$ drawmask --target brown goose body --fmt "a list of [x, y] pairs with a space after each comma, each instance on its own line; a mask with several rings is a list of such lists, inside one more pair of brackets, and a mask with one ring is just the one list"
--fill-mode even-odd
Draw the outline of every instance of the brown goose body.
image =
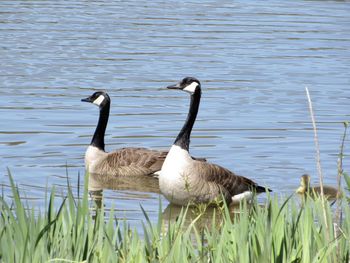
[[185, 78], [179, 84], [167, 87], [173, 89], [180, 89], [191, 93], [191, 101], [189, 113], [186, 121], [169, 152], [164, 162], [160, 173], [159, 180], [160, 189], [163, 195], [172, 203], [180, 205], [185, 205], [189, 203], [210, 203], [223, 196], [227, 203], [237, 203], [244, 199], [250, 199], [254, 194], [267, 191], [272, 191], [260, 186], [251, 180], [242, 176], [237, 175], [227, 169], [215, 164], [211, 164], [206, 162], [199, 162], [191, 158], [189, 152], [190, 134], [197, 115], [201, 95], [200, 82], [194, 78]]
[[[301, 176], [300, 185], [296, 192], [301, 195], [304, 196], [309, 195], [307, 196], [314, 197], [319, 196], [321, 193], [321, 187], [319, 186], [315, 186], [311, 187], [310, 184], [310, 176], [307, 174], [305, 174]], [[324, 196], [328, 199], [333, 200], [339, 198], [342, 194], [338, 192], [338, 191], [335, 187], [324, 185], [323, 188]]]
[[105, 151], [104, 137], [109, 115], [110, 105], [110, 99], [107, 93], [100, 91], [81, 101], [83, 101], [95, 104], [99, 107], [100, 111], [98, 124], [91, 142], [85, 154], [85, 166], [87, 171], [91, 174], [102, 174], [109, 177], [128, 176], [146, 176], [151, 175], [160, 170], [165, 159], [167, 152], [165, 151], [159, 151], [142, 148], [123, 148], [109, 153]]
[[144, 148], [125, 148], [109, 153], [102, 151], [90, 145], [86, 152], [85, 159], [86, 169], [91, 173], [96, 173], [114, 177], [123, 176], [135, 176], [152, 175], [160, 170], [165, 159], [167, 152], [151, 150]]
[[159, 180], [161, 190], [164, 196], [172, 203], [180, 205], [186, 205], [189, 203], [209, 203], [219, 199], [223, 196], [227, 203], [238, 203], [243, 199], [250, 199], [254, 193], [266, 192], [266, 189], [258, 185], [253, 181], [245, 177], [237, 175], [227, 169], [215, 164], [193, 160], [187, 151], [182, 149], [178, 145], [173, 145], [168, 154], [161, 170]]
[[255, 191], [257, 193], [265, 192], [266, 189], [256, 184], [255, 182], [248, 178], [238, 175], [227, 169], [215, 164], [194, 162], [193, 167], [194, 170], [198, 171], [199, 178], [201, 178], [201, 181], [205, 181], [209, 184], [214, 184], [220, 188], [220, 192], [215, 194], [223, 193], [226, 199], [229, 203], [233, 197], [242, 194], [242, 193]]

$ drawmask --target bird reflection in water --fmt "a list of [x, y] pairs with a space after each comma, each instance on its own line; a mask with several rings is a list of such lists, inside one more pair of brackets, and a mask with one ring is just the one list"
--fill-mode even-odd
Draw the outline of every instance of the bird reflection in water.
[[160, 194], [158, 179], [154, 177], [146, 176], [135, 176], [126, 177], [128, 176], [110, 178], [100, 174], [93, 173], [89, 175], [89, 181], [88, 186], [89, 194], [92, 202], [92, 210], [101, 209], [103, 205], [103, 191], [107, 189], [112, 190], [128, 191], [144, 193], [149, 193]]

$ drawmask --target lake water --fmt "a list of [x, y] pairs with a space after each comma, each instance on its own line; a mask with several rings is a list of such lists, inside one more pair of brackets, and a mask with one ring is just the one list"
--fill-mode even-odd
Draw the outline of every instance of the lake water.
[[[84, 174], [84, 153], [94, 131], [98, 116], [98, 108], [79, 101], [100, 89], [108, 91], [112, 99], [111, 114], [105, 140], [107, 150], [128, 146], [161, 149], [169, 148], [186, 118], [189, 102], [187, 94], [164, 88], [187, 76], [196, 76], [202, 83], [203, 94], [199, 114], [192, 133], [191, 152], [193, 156], [201, 156], [271, 188], [278, 195], [292, 193], [298, 185], [300, 176], [306, 172], [313, 175], [312, 183], [317, 183], [314, 140], [304, 86], [310, 87], [318, 127], [322, 166], [326, 184], [336, 185], [337, 160], [344, 121], [350, 121], [350, 3], [346, 1], [168, 1], [13, 1], [0, 1], [0, 179], [3, 195], [10, 196], [7, 168], [9, 168], [23, 195], [34, 203], [42, 207], [47, 187], [57, 186], [59, 192], [66, 189], [67, 173], [74, 188], [77, 188], [78, 176]], [[160, 198], [165, 209], [169, 203], [160, 196], [154, 182], [148, 184], [135, 182], [129, 187], [127, 182], [120, 190], [104, 190], [106, 206], [115, 206], [119, 216], [138, 221], [143, 218], [140, 204], [149, 212], [151, 218], [156, 219]], [[344, 170], [350, 172], [348, 139], [345, 148]]]

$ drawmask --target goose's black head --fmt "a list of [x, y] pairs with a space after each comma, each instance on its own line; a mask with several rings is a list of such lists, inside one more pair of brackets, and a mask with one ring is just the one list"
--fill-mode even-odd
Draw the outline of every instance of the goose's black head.
[[100, 107], [101, 108], [110, 103], [110, 99], [109, 95], [105, 92], [101, 91], [97, 91], [87, 98], [81, 100], [81, 101], [86, 102], [92, 103]]
[[198, 79], [197, 79], [193, 77], [187, 77], [183, 79], [178, 83], [174, 85], [171, 85], [166, 88], [171, 89], [179, 89], [187, 92], [191, 94], [198, 92], [200, 93], [201, 89], [201, 85]]

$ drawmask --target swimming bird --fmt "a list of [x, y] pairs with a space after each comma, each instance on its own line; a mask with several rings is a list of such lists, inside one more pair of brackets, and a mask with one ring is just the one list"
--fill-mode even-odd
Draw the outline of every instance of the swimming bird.
[[159, 177], [159, 183], [162, 194], [172, 203], [180, 205], [186, 205], [189, 203], [210, 203], [223, 196], [227, 203], [238, 203], [243, 199], [251, 199], [254, 192], [259, 193], [271, 190], [258, 185], [253, 181], [247, 178], [235, 174], [229, 170], [218, 165], [207, 162], [200, 162], [191, 158], [189, 152], [190, 136], [198, 112], [201, 95], [201, 83], [195, 78], [191, 77], [187, 77], [175, 85], [167, 86], [168, 89], [178, 89], [189, 93], [191, 98], [189, 112], [186, 120], [174, 143], [170, 149], [163, 164]]
[[[310, 177], [308, 174], [304, 174], [303, 176], [302, 174], [300, 181], [300, 185], [296, 192], [301, 195], [305, 195], [307, 194], [311, 196], [312, 197], [314, 197], [321, 194], [321, 187], [319, 186], [310, 187]], [[341, 193], [338, 193], [338, 191], [335, 187], [324, 185], [323, 187], [323, 191], [326, 198], [332, 200], [336, 199], [341, 196]]]
[[81, 101], [92, 103], [98, 106], [100, 111], [98, 123], [91, 142], [86, 151], [85, 156], [85, 166], [87, 171], [91, 174], [101, 174], [111, 178], [121, 176], [141, 176], [152, 175], [161, 169], [163, 163], [167, 154], [167, 151], [160, 151], [143, 148], [123, 148], [109, 153], [105, 151], [105, 146], [104, 139], [110, 111], [111, 100], [108, 94], [102, 91], [97, 91], [87, 98], [81, 100]]

